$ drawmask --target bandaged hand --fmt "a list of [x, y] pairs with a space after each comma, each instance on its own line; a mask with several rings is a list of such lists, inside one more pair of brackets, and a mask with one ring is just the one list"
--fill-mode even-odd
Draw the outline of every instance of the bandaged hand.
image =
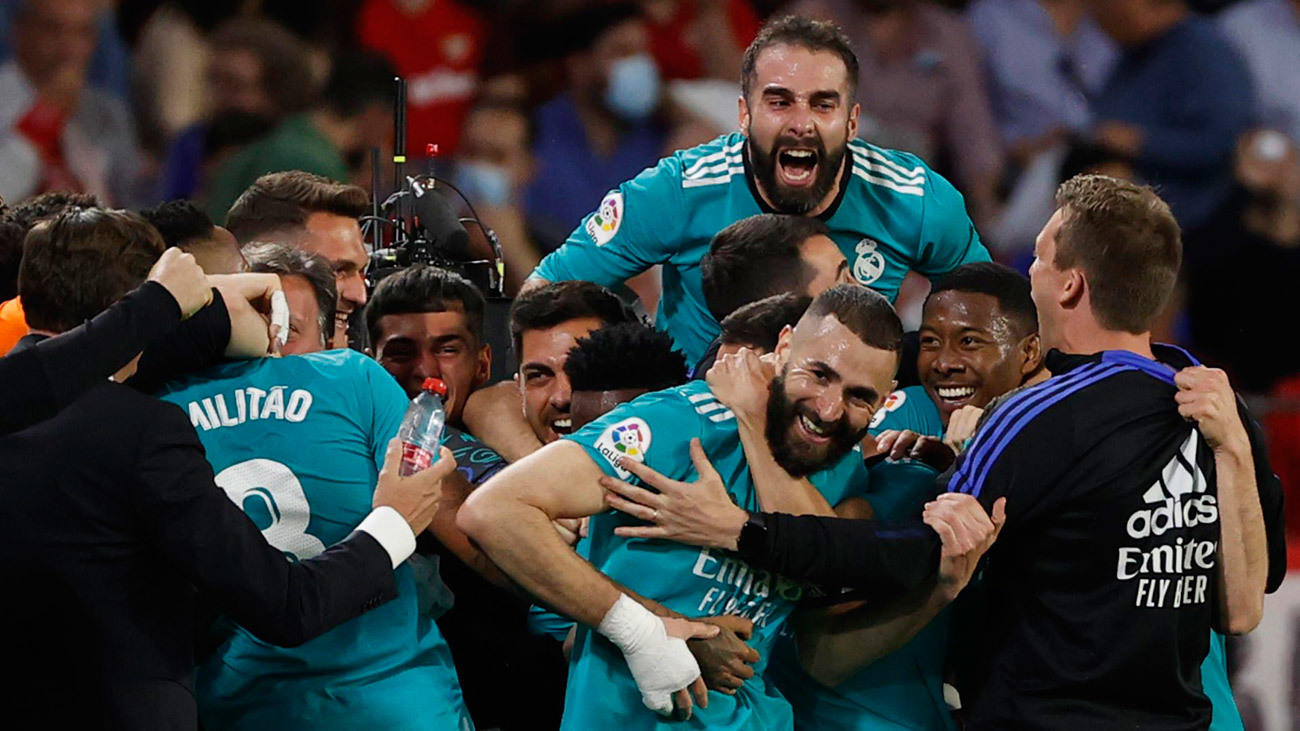
[[692, 693], [701, 707], [707, 707], [707, 694], [698, 664], [686, 644], [687, 639], [715, 636], [718, 631], [716, 627], [680, 619], [660, 618], [626, 595], [621, 595], [602, 620], [597, 631], [606, 637], [622, 651], [646, 707], [664, 715], [672, 715], [675, 707], [690, 718]]

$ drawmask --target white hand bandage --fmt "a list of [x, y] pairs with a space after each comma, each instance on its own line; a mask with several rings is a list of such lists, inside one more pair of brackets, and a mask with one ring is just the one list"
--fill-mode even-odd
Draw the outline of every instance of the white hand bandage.
[[673, 710], [672, 693], [686, 688], [700, 676], [700, 670], [684, 639], [668, 637], [663, 621], [638, 603], [625, 595], [621, 595], [602, 620], [597, 630], [617, 646], [623, 653], [646, 706], [660, 714], [670, 715]]
[[287, 342], [290, 329], [290, 312], [286, 297], [283, 291], [277, 290], [271, 294], [271, 324], [279, 328], [277, 338], [282, 346]]

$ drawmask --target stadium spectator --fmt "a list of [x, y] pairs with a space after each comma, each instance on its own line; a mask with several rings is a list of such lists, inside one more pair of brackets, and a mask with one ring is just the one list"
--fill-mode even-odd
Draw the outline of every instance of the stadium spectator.
[[[1267, 393], [1279, 382], [1300, 372], [1300, 363], [1294, 358], [1269, 357], [1265, 345], [1276, 333], [1277, 323], [1261, 313], [1285, 311], [1292, 307], [1290, 292], [1300, 273], [1300, 147], [1275, 130], [1260, 129], [1243, 136], [1237, 149], [1234, 188], [1227, 201], [1200, 232], [1189, 236], [1189, 254], [1186, 268], [1189, 333], [1199, 355], [1229, 371], [1236, 386], [1251, 393]], [[1240, 277], [1224, 273], [1250, 273]]]
[[18, 4], [13, 19], [13, 59], [0, 64], [0, 196], [12, 202], [44, 191], [89, 192], [118, 205], [131, 205], [139, 196], [139, 161], [130, 114], [123, 102], [87, 84], [88, 67], [94, 52], [102, 10], [97, 0], [24, 0]]
[[760, 29], [759, 18], [750, 0], [672, 0], [665, 2], [640, 0], [649, 36], [649, 47], [665, 80], [710, 78], [731, 80], [741, 64], [744, 51]]
[[244, 190], [263, 175], [283, 171], [302, 171], [345, 182], [357, 182], [353, 171], [366, 162], [369, 146], [378, 144], [382, 148], [391, 148], [391, 144], [382, 144], [392, 133], [391, 70], [381, 57], [353, 53], [337, 55], [329, 78], [316, 104], [305, 113], [288, 116], [268, 135], [237, 150], [215, 167], [207, 193], [209, 213], [215, 218], [223, 216]]
[[473, 391], [487, 383], [491, 371], [492, 351], [484, 332], [485, 301], [478, 289], [461, 275], [432, 266], [416, 265], [384, 278], [375, 289], [365, 311], [365, 320], [374, 357], [402, 386], [410, 399], [419, 394], [425, 378], [439, 378], [446, 384], [445, 406], [448, 423], [460, 427], [465, 401]]
[[275, 274], [279, 276], [290, 312], [289, 332], [281, 349], [283, 355], [306, 354], [328, 349], [334, 321], [334, 312], [337, 305], [337, 293], [332, 269], [328, 261], [319, 256], [281, 244], [253, 244], [243, 249], [248, 271]]
[[1251, 122], [1253, 101], [1247, 68], [1211, 20], [1194, 15], [1184, 0], [1094, 0], [1090, 7], [1100, 28], [1122, 48], [1121, 56], [1107, 84], [1094, 101], [1095, 124], [1090, 135], [1091, 142], [1108, 153], [1130, 162], [1141, 181], [1159, 187], [1183, 229], [1191, 232], [1203, 225], [1227, 196], [1231, 182], [1231, 157], [1237, 140]]
[[[525, 107], [511, 102], [487, 100], [478, 103], [467, 113], [460, 151], [456, 158], [455, 183], [487, 225], [495, 231], [501, 243], [506, 266], [506, 288], [508, 293], [515, 293], [540, 260], [539, 244], [553, 250], [563, 239], [548, 242], [527, 213], [524, 199], [528, 184], [537, 172], [537, 162], [533, 155], [531, 120]], [[466, 227], [486, 259], [494, 255], [475, 226]]]
[[[365, 271], [369, 261], [358, 219], [370, 210], [370, 198], [363, 189], [300, 171], [290, 171], [262, 176], [240, 195], [226, 216], [226, 226], [241, 244], [253, 242], [288, 244], [329, 260], [334, 271], [339, 298], [331, 346], [337, 348], [348, 347], [353, 317], [367, 302]], [[355, 325], [362, 331], [357, 340], [364, 338], [364, 329], [359, 321]]]
[[636, 6], [628, 3], [578, 5], [564, 20], [565, 91], [536, 110], [534, 154], [539, 170], [528, 188], [525, 206], [530, 218], [538, 222], [548, 240], [559, 242], [588, 211], [590, 204], [653, 162], [663, 153], [664, 131], [652, 118], [660, 100], [660, 73], [650, 53], [646, 24]]
[[1244, 0], [1225, 9], [1218, 17], [1219, 26], [1245, 63], [1250, 73], [1255, 101], [1255, 122], [1288, 134], [1294, 144], [1300, 144], [1300, 76], [1290, 71], [1300, 67], [1300, 3], [1295, 0]]
[[[166, 148], [159, 184], [159, 196], [165, 200], [193, 197], [203, 194], [211, 171], [210, 161], [220, 142], [211, 138], [230, 129], [241, 129], [240, 143], [249, 142], [274, 128], [284, 117], [304, 112], [311, 103], [315, 89], [308, 48], [296, 36], [275, 23], [261, 19], [240, 17], [218, 26], [208, 40], [213, 52], [207, 64], [205, 85], [209, 92], [205, 119], [180, 131]], [[212, 212], [213, 220], [221, 220], [226, 212], [222, 210]]]
[[913, 155], [878, 148], [856, 139], [859, 109], [856, 100], [858, 62], [841, 30], [828, 22], [789, 17], [769, 22], [747, 50], [741, 76], [742, 98], [738, 106], [739, 132], [669, 156], [604, 196], [597, 211], [589, 215], [560, 249], [547, 256], [532, 275], [537, 280], [581, 279], [612, 287], [661, 263], [665, 268], [656, 326], [669, 332], [690, 360], [698, 361], [719, 330], [703, 299], [698, 265], [716, 232], [741, 219], [762, 212], [821, 217], [850, 264], [854, 279], [893, 298], [908, 269], [936, 278], [965, 262], [989, 258], [955, 189]]
[[189, 200], [175, 200], [141, 211], [141, 215], [158, 230], [168, 247], [178, 247], [194, 256], [207, 274], [225, 274], [241, 272], [247, 270], [247, 263], [233, 234], [223, 227], [214, 225], [211, 219], [199, 208]]
[[490, 28], [477, 5], [456, 0], [365, 0], [357, 17], [356, 36], [362, 45], [385, 56], [396, 71], [408, 80], [408, 125], [409, 155], [421, 154], [426, 144], [438, 144], [440, 154], [456, 154], [465, 116], [480, 84], [479, 70], [486, 56]]
[[1100, 92], [1117, 60], [1118, 49], [1088, 15], [1088, 0], [976, 0], [966, 14], [982, 48], [992, 106], [1009, 164], [1006, 201], [993, 226], [982, 229], [993, 246], [1011, 254], [1028, 253], [1041, 226], [1054, 210], [1053, 194], [1060, 179], [1059, 169], [1072, 137], [1085, 135], [1094, 126], [1090, 98]]

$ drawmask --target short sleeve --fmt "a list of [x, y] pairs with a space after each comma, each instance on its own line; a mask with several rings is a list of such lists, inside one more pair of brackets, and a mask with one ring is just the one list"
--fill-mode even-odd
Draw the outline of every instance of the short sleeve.
[[963, 197], [949, 181], [930, 170], [926, 176], [926, 186], [923, 204], [920, 246], [913, 270], [933, 281], [938, 279], [965, 263], [990, 261], [990, 255], [980, 238], [967, 212]]
[[648, 394], [618, 407], [566, 438], [582, 446], [597, 466], [608, 475], [635, 483], [635, 477], [617, 465], [618, 460], [624, 457], [643, 463], [667, 477], [681, 480], [693, 474], [693, 466], [689, 454], [689, 445], [692, 438], [700, 436], [699, 419], [694, 410], [682, 396], [673, 390]]
[[587, 216], [561, 247], [544, 258], [532, 275], [550, 281], [583, 280], [611, 287], [670, 259], [681, 245], [685, 217], [682, 212], [681, 162], [675, 157], [668, 157], [608, 193], [595, 211]]

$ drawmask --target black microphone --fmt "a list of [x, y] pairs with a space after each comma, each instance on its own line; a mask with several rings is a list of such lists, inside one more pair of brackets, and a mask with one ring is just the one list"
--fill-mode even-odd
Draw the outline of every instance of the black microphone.
[[434, 190], [433, 186], [421, 180], [410, 179], [412, 208], [416, 221], [416, 226], [424, 232], [426, 238], [440, 254], [452, 260], [463, 261], [469, 257], [468, 234], [461, 224], [457, 215], [442, 195]]

